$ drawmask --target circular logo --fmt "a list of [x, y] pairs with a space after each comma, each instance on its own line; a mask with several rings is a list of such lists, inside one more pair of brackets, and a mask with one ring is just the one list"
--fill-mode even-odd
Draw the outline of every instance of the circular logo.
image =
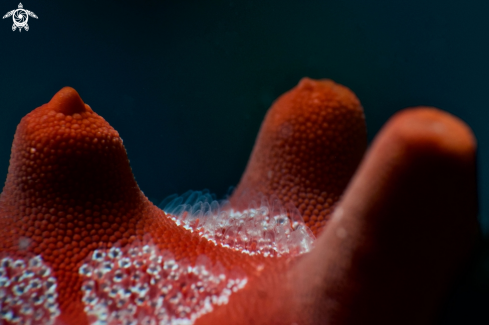
[[13, 15], [14, 24], [18, 27], [24, 27], [27, 23], [28, 19], [28, 15], [26, 11], [22, 9], [17, 9]]

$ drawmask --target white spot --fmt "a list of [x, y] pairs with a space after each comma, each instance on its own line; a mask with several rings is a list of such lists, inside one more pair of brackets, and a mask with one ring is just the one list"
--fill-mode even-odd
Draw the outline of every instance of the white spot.
[[347, 232], [343, 227], [339, 227], [336, 231], [336, 234], [338, 238], [343, 239], [347, 237]]
[[29, 247], [31, 243], [31, 241], [30, 239], [25, 237], [21, 237], [19, 240], [19, 250], [22, 251], [27, 250]]
[[342, 207], [337, 207], [334, 212], [332, 218], [333, 219], [339, 220], [343, 217], [344, 211]]
[[263, 264], [259, 264], [256, 268], [257, 272], [259, 272], [263, 271], [264, 267], [264, 265]]
[[434, 122], [432, 123], [431, 124], [431, 128], [435, 133], [440, 134], [441, 134], [445, 133], [446, 129], [445, 125], [442, 123], [438, 122]]

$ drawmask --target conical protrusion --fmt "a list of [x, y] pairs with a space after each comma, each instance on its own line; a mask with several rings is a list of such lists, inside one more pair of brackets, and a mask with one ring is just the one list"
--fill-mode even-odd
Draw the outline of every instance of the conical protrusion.
[[70, 87], [65, 87], [56, 93], [48, 104], [48, 106], [58, 113], [62, 113], [65, 115], [72, 115], [76, 113], [80, 114], [87, 111], [91, 111], [83, 101], [76, 90]]
[[446, 299], [447, 291], [460, 274], [470, 257], [478, 234], [477, 208], [476, 141], [471, 129], [459, 119], [445, 112], [428, 107], [403, 110], [392, 117], [377, 136], [346, 191], [342, 200], [323, 233], [315, 243], [315, 250], [301, 261], [297, 268], [296, 289], [297, 309], [309, 317], [307, 324], [434, 324], [442, 301]]
[[367, 141], [364, 114], [360, 102], [351, 90], [330, 80], [315, 80], [308, 78], [303, 78], [296, 87], [278, 98], [269, 110], [263, 123], [245, 172], [231, 199], [233, 206], [238, 208], [247, 208], [247, 204], [261, 194], [268, 198], [277, 197], [283, 204], [291, 203], [298, 208], [306, 223], [314, 233], [318, 234], [327, 221], [336, 204], [357, 167], [365, 150]]

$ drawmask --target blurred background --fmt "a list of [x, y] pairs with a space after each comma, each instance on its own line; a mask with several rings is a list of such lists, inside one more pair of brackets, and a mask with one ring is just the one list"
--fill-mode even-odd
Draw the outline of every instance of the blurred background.
[[[489, 2], [485, 1], [378, 1], [369, 0], [347, 1], [230, 0], [166, 1], [83, 1], [37, 0], [23, 2], [24, 8], [34, 12], [40, 19], [29, 18], [30, 31], [12, 32], [12, 17], [0, 20], [0, 175], [5, 178], [15, 128], [24, 115], [49, 100], [63, 86], [73, 86], [86, 102], [119, 132], [124, 141], [135, 176], [141, 188], [150, 199], [157, 203], [170, 194], [206, 188], [220, 196], [238, 182], [246, 164], [261, 122], [269, 106], [279, 95], [295, 86], [301, 77], [330, 78], [351, 88], [364, 105], [370, 141], [391, 115], [402, 108], [419, 105], [430, 105], [444, 109], [466, 121], [473, 128], [479, 143], [480, 221], [485, 234], [489, 234], [489, 133], [488, 129], [489, 57]], [[441, 324], [488, 324], [489, 318], [489, 247], [487, 238], [469, 273], [460, 283], [447, 303]], [[1, 0], [0, 15], [17, 8], [19, 0]]]

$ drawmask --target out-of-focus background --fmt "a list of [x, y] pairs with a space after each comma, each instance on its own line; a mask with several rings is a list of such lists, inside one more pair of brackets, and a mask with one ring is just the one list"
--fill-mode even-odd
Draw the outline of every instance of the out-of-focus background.
[[[17, 124], [26, 113], [46, 102], [63, 86], [73, 86], [92, 108], [118, 130], [124, 140], [135, 176], [141, 188], [152, 201], [158, 202], [170, 194], [206, 188], [220, 196], [238, 182], [245, 166], [261, 122], [270, 104], [281, 94], [297, 84], [301, 77], [330, 78], [349, 87], [357, 94], [365, 109], [370, 141], [391, 115], [402, 108], [419, 105], [430, 105], [444, 109], [466, 121], [475, 131], [479, 144], [480, 221], [485, 234], [489, 234], [489, 108], [487, 97], [489, 90], [489, 1], [380, 1], [376, 0], [338, 1], [239, 0], [105, 1], [86, 0], [82, 1], [37, 0], [23, 2], [24, 8], [34, 12], [39, 18], [28, 18], [29, 31], [12, 31], [12, 17], [0, 20], [0, 177], [6, 176], [12, 138]], [[489, 320], [486, 309], [489, 304], [489, 248], [480, 252], [470, 275], [463, 279], [446, 304], [442, 324], [487, 324]], [[17, 8], [19, 0], [1, 0], [0, 15]]]

